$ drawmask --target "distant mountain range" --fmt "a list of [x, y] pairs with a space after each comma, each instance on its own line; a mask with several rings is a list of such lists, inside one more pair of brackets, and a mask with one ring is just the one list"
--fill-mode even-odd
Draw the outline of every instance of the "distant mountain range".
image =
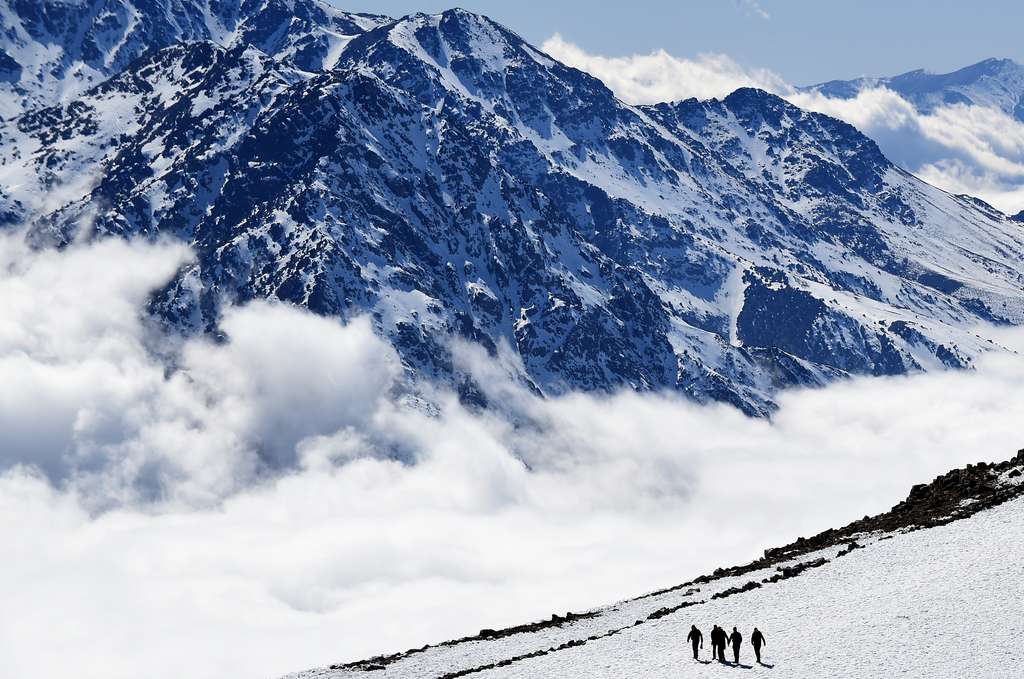
[[448, 340], [455, 336], [481, 345], [515, 377], [542, 394], [621, 389], [678, 391], [700, 402], [726, 401], [756, 416], [771, 413], [778, 390], [793, 385], [821, 385], [848, 375], [890, 375], [942, 367], [965, 367], [996, 346], [976, 333], [978, 323], [1019, 324], [1024, 318], [1024, 230], [980, 201], [946, 194], [891, 164], [869, 138], [843, 122], [801, 110], [766, 92], [742, 88], [724, 99], [629, 107], [595, 78], [559, 63], [486, 17], [459, 10], [392, 19], [348, 14], [311, 0], [94, 0], [79, 2], [0, 0], [0, 45], [8, 119], [0, 125], [0, 217], [8, 224], [26, 223], [37, 245], [66, 245], [83, 223], [91, 234], [144, 238], [170, 235], [192, 244], [199, 259], [154, 297], [150, 311], [169, 326], [187, 332], [214, 331], [222, 303], [274, 298], [343, 319], [367, 313], [403, 357], [412, 389], [421, 379], [449, 384], [468, 402], [486, 404], [485, 392], [453, 361]]
[[1024, 66], [1012, 60], [991, 58], [950, 73], [936, 74], [920, 69], [892, 77], [862, 78], [851, 80], [835, 80], [804, 88], [801, 90], [818, 92], [829, 97], [847, 99], [855, 97], [862, 90], [877, 87], [885, 87], [899, 94], [924, 112], [930, 112], [939, 106], [962, 103], [996, 108], [1019, 120], [1024, 122]]

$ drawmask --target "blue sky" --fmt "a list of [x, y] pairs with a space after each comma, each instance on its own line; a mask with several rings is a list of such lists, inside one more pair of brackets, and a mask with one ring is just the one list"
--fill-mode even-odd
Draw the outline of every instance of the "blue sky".
[[435, 12], [455, 5], [487, 15], [511, 27], [536, 45], [556, 32], [592, 53], [617, 57], [662, 48], [677, 56], [691, 56], [704, 52], [726, 53], [744, 65], [770, 68], [792, 83], [802, 84], [867, 75], [892, 75], [921, 67], [936, 71], [953, 70], [991, 56], [1008, 57], [1024, 63], [1024, 43], [1021, 39], [1021, 27], [1024, 23], [1024, 4], [1011, 0], [989, 0], [971, 3], [942, 0], [859, 0], [855, 2], [796, 0], [637, 0], [619, 3], [596, 3], [583, 0], [512, 2], [497, 0], [332, 0], [347, 10], [376, 12], [396, 16], [418, 11]]

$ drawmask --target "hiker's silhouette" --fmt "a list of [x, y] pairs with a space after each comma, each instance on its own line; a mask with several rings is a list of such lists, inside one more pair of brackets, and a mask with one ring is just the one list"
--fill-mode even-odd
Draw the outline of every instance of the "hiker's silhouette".
[[687, 640], [691, 642], [693, 651], [693, 658], [698, 661], [699, 658], [699, 647], [703, 648], [703, 637], [701, 631], [694, 625], [692, 625], [687, 637]]
[[729, 640], [732, 646], [734, 659], [734, 663], [738, 665], [739, 661], [740, 647], [743, 639], [742, 635], [738, 631], [736, 627], [734, 627], [732, 632], [729, 636]]
[[763, 635], [759, 629], [755, 627], [750, 640], [753, 646], [757, 662], [761, 665], [761, 647], [767, 643]]
[[713, 658], [721, 662], [725, 662], [724, 654], [724, 650], [726, 642], [726, 632], [716, 624], [713, 628], [710, 634], [712, 643], [712, 652]]

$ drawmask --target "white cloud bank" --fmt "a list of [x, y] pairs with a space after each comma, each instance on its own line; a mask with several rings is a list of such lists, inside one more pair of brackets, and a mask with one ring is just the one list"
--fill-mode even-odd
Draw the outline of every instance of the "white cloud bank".
[[588, 72], [602, 80], [623, 100], [635, 104], [647, 104], [691, 98], [721, 98], [741, 87], [756, 87], [779, 95], [803, 108], [821, 112], [847, 121], [877, 141], [887, 157], [936, 186], [955, 193], [965, 193], [982, 198], [1010, 215], [1024, 209], [1024, 124], [996, 109], [960, 104], [942, 107], [931, 113], [920, 113], [912, 104], [887, 88], [864, 89], [856, 98], [847, 100], [800, 92], [771, 70], [745, 67], [724, 54], [703, 54], [691, 59], [676, 57], [662, 50], [645, 55], [607, 57], [591, 54], [557, 34], [543, 43], [543, 49], [561, 62]]
[[[167, 280], [190, 256], [184, 246], [167, 243], [155, 245], [108, 240], [92, 245], [75, 245], [64, 251], [31, 251], [17, 233], [0, 236], [0, 385], [0, 428], [5, 437], [0, 466], [32, 463], [56, 483], [79, 489], [99, 506], [159, 498], [196, 504], [212, 502], [248, 484], [266, 470], [291, 465], [297, 443], [308, 434], [335, 429], [363, 420], [375, 407], [373, 401], [398, 373], [398, 360], [374, 335], [367, 321], [354, 323], [339, 336], [335, 322], [260, 303], [227, 313], [222, 328], [234, 340], [223, 345], [200, 339], [178, 346], [144, 326], [142, 307], [150, 291]], [[170, 352], [176, 368], [170, 375], [156, 354]], [[293, 337], [303, 337], [301, 348], [294, 345]]]
[[739, 87], [748, 86], [775, 92], [787, 92], [791, 89], [780, 76], [766, 69], [747, 69], [725, 54], [701, 54], [692, 59], [676, 57], [662, 49], [645, 55], [633, 55], [621, 57], [609, 57], [591, 54], [556, 33], [542, 44], [542, 49], [554, 58], [568, 65], [590, 73], [601, 80], [624, 101], [648, 104], [695, 97], [702, 99], [725, 96]]
[[746, 418], [728, 407], [699, 407], [671, 396], [570, 396], [543, 402], [489, 375], [486, 359], [463, 347], [458, 356], [523, 424], [466, 412], [449, 396], [438, 394], [436, 415], [397, 404], [389, 394], [399, 371], [396, 357], [363, 320], [346, 325], [266, 302], [232, 310], [224, 317], [225, 342], [174, 342], [144, 325], [141, 309], [148, 293], [190, 257], [179, 245], [108, 242], [75, 245], [61, 253], [28, 251], [14, 235], [0, 241], [0, 428], [5, 435], [0, 461], [0, 601], [0, 676], [91, 679], [269, 677], [304, 667], [371, 655], [615, 600], [756, 557], [765, 548], [892, 506], [915, 483], [967, 462], [1008, 457], [1019, 445], [1019, 414], [1024, 408], [1024, 360], [1008, 355], [990, 356], [976, 371], [848, 382], [825, 390], [787, 393], [774, 423]]

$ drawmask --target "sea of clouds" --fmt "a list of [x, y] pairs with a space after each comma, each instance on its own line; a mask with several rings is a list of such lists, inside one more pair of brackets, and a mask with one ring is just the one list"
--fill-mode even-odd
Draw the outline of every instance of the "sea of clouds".
[[28, 249], [19, 233], [0, 235], [0, 494], [0, 602], [0, 677], [253, 679], [408, 647], [613, 601], [757, 557], [763, 549], [890, 507], [913, 485], [966, 462], [1007, 458], [1021, 445], [1018, 414], [1024, 410], [1024, 360], [1010, 353], [992, 354], [973, 371], [850, 381], [822, 390], [786, 393], [774, 421], [749, 419], [728, 406], [700, 407], [671, 395], [570, 396], [542, 401], [507, 381], [477, 349], [456, 346], [456, 356], [511, 417], [469, 412], [443, 390], [425, 394], [432, 407], [399, 395], [399, 359], [362, 318], [346, 325], [280, 304], [259, 302], [227, 310], [221, 323], [224, 339], [170, 337], [146, 320], [145, 300], [193, 255], [181, 244], [104, 240], [55, 251]]
[[745, 67], [724, 54], [703, 54], [690, 58], [676, 57], [664, 50], [621, 57], [608, 57], [590, 53], [557, 34], [542, 43], [544, 51], [560, 61], [598, 77], [623, 100], [638, 105], [695, 98], [722, 98], [741, 86], [756, 87], [782, 96], [797, 106], [843, 119], [874, 139], [888, 158], [925, 180], [945, 190], [980, 197], [1011, 216], [1024, 209], [1024, 124], [998, 109], [961, 104], [942, 106], [929, 113], [919, 112], [913, 104], [885, 87], [864, 89], [853, 99], [830, 98], [819, 93], [800, 91], [770, 69]]

